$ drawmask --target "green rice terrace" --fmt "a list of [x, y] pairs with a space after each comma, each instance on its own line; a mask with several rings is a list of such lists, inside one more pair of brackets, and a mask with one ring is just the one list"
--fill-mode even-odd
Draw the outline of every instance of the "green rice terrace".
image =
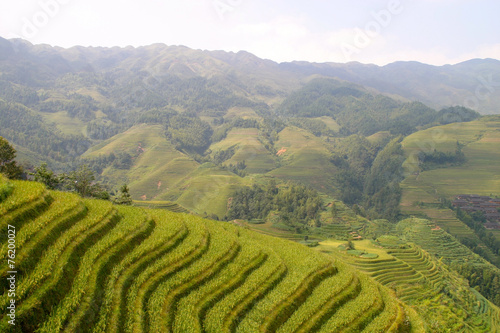
[[[351, 236], [350, 240], [339, 238], [335, 239], [331, 238], [319, 242], [318, 251], [331, 255], [362, 271], [378, 282], [392, 289], [400, 299], [417, 311], [424, 323], [426, 331], [433, 332], [498, 332], [500, 328], [500, 312], [497, 306], [492, 303], [471, 286], [469, 282], [450, 267], [474, 267], [496, 272], [495, 267], [460, 243], [452, 236], [432, 222], [424, 219], [409, 218], [392, 225], [384, 220], [367, 221], [361, 232], [365, 238]], [[346, 217], [348, 212], [344, 210], [341, 216]]]
[[[413, 309], [397, 299], [392, 291], [334, 257], [319, 252], [297, 243], [264, 235], [227, 223], [206, 220], [196, 216], [156, 209], [150, 210], [138, 207], [116, 206], [106, 201], [84, 199], [72, 194], [50, 191], [37, 182], [11, 181], [0, 179], [0, 223], [2, 230], [0, 257], [1, 279], [0, 306], [4, 309], [0, 323], [0, 332], [291, 332], [425, 332], [424, 323]], [[489, 323], [481, 322], [476, 327], [489, 329]], [[482, 302], [483, 311], [490, 311], [489, 304]]]

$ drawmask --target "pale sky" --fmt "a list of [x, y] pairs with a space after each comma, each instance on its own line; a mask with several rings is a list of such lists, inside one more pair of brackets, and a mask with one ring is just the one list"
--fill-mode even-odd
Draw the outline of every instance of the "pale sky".
[[291, 0], [47, 0], [0, 0], [0, 36], [6, 39], [20, 37], [36, 44], [43, 43], [65, 47], [77, 45], [88, 46], [141, 46], [156, 43], [171, 45], [184, 45], [193, 49], [234, 51], [245, 50], [260, 57], [280, 62], [299, 60], [314, 62], [341, 62], [356, 61], [381, 65], [400, 60], [413, 60], [436, 65], [453, 64], [473, 58], [491, 58], [500, 59], [500, 0], [314, 0], [305, 1]]

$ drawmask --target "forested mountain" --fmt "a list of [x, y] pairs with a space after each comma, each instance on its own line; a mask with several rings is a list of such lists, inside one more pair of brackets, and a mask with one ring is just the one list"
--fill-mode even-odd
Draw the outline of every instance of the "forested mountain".
[[[130, 183], [133, 199], [177, 201], [197, 212], [225, 216], [227, 201], [234, 189], [254, 183], [253, 179], [244, 176], [265, 175], [306, 185], [329, 195], [336, 195], [351, 204], [363, 204], [375, 209], [374, 213], [396, 217], [398, 194], [388, 208], [382, 208], [388, 201], [376, 202], [376, 198], [383, 198], [384, 188], [401, 176], [388, 177], [375, 187], [373, 181], [382, 172], [376, 162], [388, 143], [423, 128], [439, 124], [473, 120], [479, 115], [470, 109], [453, 107], [437, 111], [417, 101], [393, 94], [387, 95], [371, 88], [329, 77], [334, 72], [324, 70], [322, 77], [313, 72], [317, 69], [329, 68], [330, 64], [280, 64], [259, 58], [246, 52], [200, 51], [181, 46], [169, 46], [158, 44], [136, 48], [75, 47], [67, 49], [45, 45], [34, 45], [22, 40], [2, 40], [0, 44], [0, 134], [15, 145], [24, 164], [35, 166], [45, 162], [58, 172], [74, 170], [78, 165], [89, 164], [104, 183], [116, 188], [122, 183]], [[200, 208], [199, 193], [210, 193], [216, 203]], [[368, 154], [353, 156], [347, 146], [354, 141]], [[222, 181], [209, 185], [216, 188], [206, 189], [206, 177], [220, 176]], [[369, 140], [363, 137], [377, 134], [380, 139]], [[415, 64], [409, 63], [404, 73], [411, 72]], [[356, 64], [346, 64], [344, 68], [352, 68]]]
[[415, 131], [417, 126], [422, 126], [438, 120], [436, 111], [418, 102], [401, 102], [384, 95], [374, 94], [359, 86], [351, 85], [330, 79], [314, 79], [304, 87], [290, 94], [279, 107], [278, 112], [285, 117], [314, 117], [329, 116], [335, 119], [341, 127], [340, 133], [344, 135], [359, 133], [365, 135], [371, 135], [377, 132], [389, 130], [393, 133], [406, 134]]
[[[413, 62], [398, 62], [384, 66], [366, 65], [355, 63], [344, 64], [295, 62], [279, 64], [269, 60], [263, 60], [247, 52], [200, 51], [181, 46], [169, 46], [158, 44], [136, 48], [129, 47], [125, 48], [77, 47], [66, 49], [44, 45], [33, 45], [25, 41], [0, 39], [0, 58], [3, 80], [34, 86], [42, 86], [70, 73], [78, 73], [80, 84], [88, 84], [91, 77], [94, 85], [134, 85], [134, 92], [139, 95], [145, 89], [151, 92], [165, 87], [164, 80], [166, 75], [185, 79], [199, 77], [210, 79], [218, 77], [219, 81], [209, 81], [211, 89], [218, 84], [240, 96], [261, 98], [268, 101], [277, 96], [282, 97], [297, 88], [310, 77], [316, 75], [341, 79], [375, 89], [380, 92], [400, 96], [410, 101], [419, 101], [437, 109], [453, 105], [463, 105], [476, 108], [481, 113], [497, 113], [500, 101], [494, 91], [498, 88], [500, 80], [500, 61], [492, 59], [476, 59], [454, 65], [434, 66]], [[99, 77], [89, 74], [108, 73]], [[476, 96], [478, 89], [481, 96]]]
[[397, 62], [384, 66], [368, 65], [354, 62], [346, 64], [325, 63], [321, 64], [303, 62], [281, 63], [280, 67], [294, 73], [304, 75], [321, 75], [331, 77], [335, 77], [376, 89], [384, 93], [400, 95], [410, 100], [423, 102], [431, 107], [438, 108], [453, 105], [462, 105], [473, 108], [484, 114], [495, 114], [499, 112], [500, 95], [496, 92], [500, 86], [500, 61], [495, 59], [475, 59], [454, 65], [435, 66], [414, 62]]

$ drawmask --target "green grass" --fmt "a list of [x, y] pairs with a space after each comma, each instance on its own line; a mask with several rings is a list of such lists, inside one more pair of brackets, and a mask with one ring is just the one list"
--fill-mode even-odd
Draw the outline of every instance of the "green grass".
[[9, 190], [9, 195], [0, 204], [0, 213], [2, 217], [3, 226], [8, 219], [6, 218], [16, 214], [9, 214], [14, 211], [38, 200], [44, 195], [45, 189], [43, 185], [38, 183], [32, 182], [12, 181], [13, 186], [14, 186], [12, 190]]
[[191, 175], [192, 176], [180, 183], [177, 192], [178, 196], [176, 202], [187, 209], [202, 215], [214, 213], [221, 218], [224, 216], [227, 210], [228, 200], [237, 188], [251, 184], [251, 179], [247, 177], [243, 178], [236, 175], [230, 172], [221, 170], [205, 169], [200, 168]]
[[[92, 148], [84, 157], [93, 158], [111, 153], [126, 152], [135, 157], [132, 166], [129, 170], [119, 170], [112, 166], [105, 169], [102, 175], [115, 184], [125, 183], [129, 185], [132, 198], [141, 206], [147, 205], [154, 208], [162, 206], [159, 202], [169, 201], [201, 215], [209, 214], [215, 214], [222, 218], [226, 214], [227, 200], [236, 189], [251, 183], [250, 178], [242, 178], [230, 172], [221, 170], [210, 164], [201, 165], [188, 156], [178, 151], [164, 136], [163, 126], [142, 124], [133, 127], [123, 133], [119, 134]], [[225, 141], [219, 143], [219, 149], [225, 149], [226, 144], [232, 145], [232, 140], [240, 140], [241, 146], [234, 158], [245, 160], [249, 167], [254, 163], [260, 169], [268, 167], [259, 167], [266, 163], [259, 160], [259, 154], [255, 155], [256, 150], [263, 149], [264, 159], [270, 159], [269, 154], [255, 136], [247, 136], [245, 130], [256, 131], [255, 129], [235, 129]], [[243, 135], [237, 133], [238, 130], [244, 131]], [[256, 161], [250, 162], [254, 156]], [[175, 206], [163, 207], [168, 209]], [[271, 157], [270, 164], [274, 163]], [[180, 207], [178, 211], [184, 210]]]
[[[430, 219], [438, 226], [458, 238], [481, 244], [479, 237], [467, 226], [455, 217], [455, 211], [445, 208], [440, 208], [439, 202], [442, 197], [452, 201], [458, 194], [473, 194], [493, 196], [500, 195], [500, 174], [497, 169], [500, 164], [500, 121], [499, 117], [490, 116], [466, 123], [458, 123], [434, 127], [415, 133], [405, 138], [402, 143], [407, 157], [405, 164], [407, 176], [401, 185], [402, 190], [401, 211], [408, 216], [417, 216]], [[430, 152], [434, 150], [451, 152], [455, 150], [457, 141], [464, 145], [463, 151], [467, 160], [463, 165], [424, 171], [419, 170], [417, 163], [417, 156], [419, 152]], [[485, 248], [485, 256], [494, 262], [496, 257], [489, 248]]]
[[267, 235], [295, 241], [300, 241], [304, 239], [304, 236], [300, 234], [296, 234], [295, 232], [281, 229], [277, 228], [270, 222], [263, 223], [257, 224], [249, 222], [237, 221], [236, 224], [239, 224], [254, 231]]
[[321, 116], [323, 117], [313, 118], [314, 119], [321, 120], [329, 129], [335, 132], [338, 132], [340, 129], [340, 125], [331, 117], [325, 116]]
[[315, 295], [307, 299], [280, 329], [279, 332], [292, 332], [296, 330], [300, 332], [308, 332], [315, 328], [327, 320], [329, 313], [332, 313], [350, 298], [355, 296], [356, 292], [359, 291], [359, 285], [357, 282], [357, 278], [352, 270], [344, 268], [334, 275], [324, 280], [314, 291]]
[[135, 201], [134, 200], [133, 205], [137, 207], [141, 207], [153, 209], [165, 209], [173, 212], [182, 213], [188, 213], [189, 211], [183, 207], [176, 203], [168, 201]]
[[[188, 252], [181, 253], [180, 260], [172, 264], [170, 262], [163, 272], [163, 277], [153, 283], [148, 283], [150, 290], [140, 294], [144, 294], [142, 301], [143, 306], [147, 308], [146, 318], [139, 318], [136, 314], [134, 324], [128, 324], [127, 328], [137, 331], [171, 331], [174, 326], [174, 320], [181, 316], [186, 315], [180, 312], [176, 314], [175, 306], [185, 296], [208, 281], [237, 255], [240, 250], [235, 238], [237, 234], [222, 230], [212, 230], [203, 238], [200, 247], [196, 242], [196, 249], [187, 256]], [[188, 330], [185, 326], [181, 326], [180, 331]], [[209, 228], [211, 226], [204, 225], [198, 227]]]
[[159, 258], [173, 250], [183, 242], [189, 234], [189, 232], [182, 218], [178, 216], [173, 216], [165, 211], [156, 211], [149, 211], [155, 222], [156, 227], [148, 239], [140, 244], [114, 268], [106, 282], [106, 290], [101, 308], [99, 314], [99, 320], [93, 332], [116, 331], [123, 327], [126, 316], [126, 309], [127, 295], [136, 279], [131, 277], [137, 276], [150, 266]]
[[[30, 223], [26, 223], [16, 235], [16, 246], [21, 247], [24, 249], [17, 254], [17, 259], [21, 261], [32, 255], [35, 257], [38, 252], [42, 250], [45, 243], [51, 237], [51, 233], [57, 233], [61, 231], [61, 227], [79, 220], [81, 218], [87, 214], [87, 209], [84, 204], [80, 201], [76, 195], [64, 193], [54, 192], [49, 195], [53, 200], [48, 208], [42, 212], [38, 212], [37, 216], [32, 216], [31, 219], [26, 219]], [[7, 257], [7, 247], [2, 247], [0, 254], [0, 258], [3, 259]], [[0, 266], [0, 271], [5, 271], [7, 262]]]
[[[84, 323], [89, 324], [96, 315], [87, 314], [91, 307], [100, 305], [102, 291], [98, 286], [105, 280], [105, 276], [109, 274], [111, 267], [109, 262], [111, 259], [118, 260], [122, 259], [132, 247], [137, 245], [132, 243], [145, 238], [151, 232], [150, 223], [147, 223], [147, 217], [143, 212], [126, 207], [119, 207], [118, 212], [123, 217], [116, 225], [116, 226], [90, 248], [81, 259], [80, 267], [68, 293], [62, 301], [53, 311], [53, 313], [47, 321], [41, 326], [40, 332], [51, 332], [60, 331], [66, 322], [66, 329], [72, 331]], [[145, 236], [137, 237], [145, 232]]]
[[391, 135], [389, 131], [381, 131], [383, 132], [378, 132], [367, 137], [368, 140], [373, 143], [378, 143], [383, 140], [389, 138]]
[[238, 118], [249, 119], [258, 119], [256, 120], [262, 119], [252, 108], [242, 107], [231, 107], [227, 112], [224, 117], [226, 119]]
[[[360, 292], [356, 296], [356, 297], [345, 303], [341, 308], [337, 310], [336, 315], [329, 318], [329, 319], [321, 328], [318, 332], [335, 332], [343, 330], [353, 332], [360, 332], [376, 317], [383, 312], [384, 303], [379, 289], [377, 285], [372, 283], [371, 280], [364, 276], [360, 276]], [[380, 328], [384, 329], [385, 325]]]
[[[46, 309], [52, 309], [61, 299], [70, 288], [75, 275], [74, 274], [80, 265], [81, 251], [94, 244], [107, 231], [114, 226], [118, 219], [110, 204], [105, 202], [95, 201], [88, 201], [86, 205], [90, 212], [62, 234], [56, 239], [52, 239], [52, 245], [44, 251], [42, 256], [31, 256], [16, 264], [18, 268], [23, 274], [18, 282], [16, 295], [23, 300], [22, 305], [18, 307], [16, 313], [21, 323], [19, 327], [26, 330], [43, 322], [48, 313]], [[10, 300], [5, 292], [0, 298], [0, 303], [5, 304]], [[2, 320], [2, 324], [7, 323]]]

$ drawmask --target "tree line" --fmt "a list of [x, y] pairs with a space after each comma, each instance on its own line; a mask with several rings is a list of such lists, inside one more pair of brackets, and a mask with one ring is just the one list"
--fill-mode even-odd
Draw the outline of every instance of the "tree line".
[[307, 226], [320, 226], [319, 220], [322, 209], [322, 201], [317, 191], [306, 187], [302, 185], [297, 185], [289, 183], [279, 187], [273, 179], [266, 185], [259, 185], [255, 184], [251, 187], [242, 188], [236, 191], [232, 196], [231, 205], [226, 215], [226, 219], [230, 220], [237, 219], [246, 219], [244, 220], [275, 218], [277, 223], [283, 224], [299, 231]]
[[[447, 124], [453, 122], [464, 122], [473, 120], [479, 117], [479, 113], [463, 107], [451, 107], [443, 109], [439, 112], [419, 102], [402, 103], [384, 95], [374, 95], [363, 88], [354, 84], [348, 84], [332, 79], [314, 79], [305, 86], [289, 95], [279, 107], [277, 111], [281, 116], [288, 118], [300, 117], [311, 118], [329, 116], [336, 120], [341, 127], [339, 136], [348, 136], [354, 134], [370, 135], [380, 131], [389, 131], [394, 135], [408, 135], [414, 132], [420, 127], [429, 126], [433, 124]], [[313, 131], [318, 132], [319, 128], [311, 123], [303, 125], [313, 127]]]
[[446, 152], [438, 151], [435, 149], [431, 152], [425, 152], [421, 151], [418, 155], [419, 162], [421, 169], [425, 171], [449, 166], [454, 166], [463, 165], [466, 161], [465, 155], [462, 150], [463, 147], [464, 146], [457, 141], [456, 146], [456, 150], [453, 152]]
[[81, 165], [75, 170], [68, 173], [57, 174], [48, 168], [47, 163], [43, 163], [31, 172], [26, 171], [15, 161], [16, 155], [16, 151], [12, 145], [4, 138], [0, 136], [0, 173], [11, 179], [20, 179], [31, 180], [43, 183], [49, 190], [58, 190], [78, 193], [81, 197], [89, 197], [112, 201], [118, 204], [130, 205], [132, 202], [128, 187], [125, 183], [120, 189], [120, 193], [113, 198], [108, 190], [101, 183], [96, 181], [95, 172], [86, 164]]
[[81, 135], [68, 135], [61, 132], [53, 125], [47, 125], [40, 116], [29, 109], [19, 104], [6, 103], [0, 100], [0, 135], [10, 141], [50, 159], [61, 162], [67, 162], [79, 156], [89, 149], [91, 145], [91, 141]]

